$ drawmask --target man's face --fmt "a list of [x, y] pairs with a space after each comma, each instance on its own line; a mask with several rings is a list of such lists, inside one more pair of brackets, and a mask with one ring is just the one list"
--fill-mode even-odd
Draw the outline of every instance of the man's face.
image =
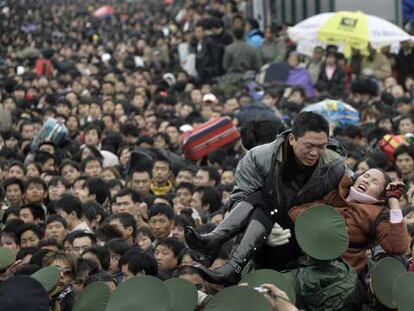
[[413, 173], [414, 165], [414, 161], [409, 154], [405, 153], [402, 154], [397, 156], [396, 161], [396, 165], [403, 175], [408, 176], [406, 175], [410, 175]]
[[179, 133], [178, 129], [174, 126], [168, 126], [166, 129], [166, 134], [169, 136], [171, 145], [176, 145], [179, 141]]
[[75, 238], [72, 244], [73, 246], [73, 250], [76, 254], [80, 255], [83, 252], [88, 248], [92, 246], [92, 242], [90, 238], [88, 237], [78, 237], [80, 238]]
[[66, 179], [65, 180], [71, 184], [75, 181], [75, 179], [79, 177], [80, 176], [80, 172], [74, 167], [70, 165], [65, 165], [62, 169], [62, 177]]
[[192, 183], [193, 181], [193, 176], [191, 172], [191, 171], [184, 170], [180, 170], [178, 174], [175, 181], [176, 181], [176, 185], [178, 185], [183, 182], [187, 182]]
[[10, 184], [6, 189], [6, 196], [9, 202], [13, 205], [20, 205], [22, 202], [23, 194], [20, 188], [17, 184]]
[[155, 250], [154, 253], [156, 259], [158, 264], [158, 268], [161, 270], [171, 270], [176, 268], [177, 266], [177, 259], [175, 256], [173, 251], [169, 248], [163, 245], [158, 245]]
[[28, 203], [37, 203], [41, 204], [42, 203], [45, 196], [45, 191], [41, 184], [34, 183], [30, 183], [27, 188], [26, 190], [26, 194], [25, 196]]
[[121, 269], [122, 275], [123, 273], [124, 281], [125, 281], [129, 279], [134, 277], [135, 276], [128, 268], [128, 264], [124, 264], [126, 265], [122, 265]]
[[203, 187], [214, 186], [214, 181], [211, 181], [210, 178], [209, 173], [206, 171], [202, 170], [198, 170], [194, 178], [194, 185], [197, 187]]
[[89, 161], [85, 166], [84, 172], [86, 176], [91, 177], [100, 177], [100, 176], [102, 172], [102, 167], [100, 162], [96, 160], [92, 160], [94, 161]]
[[31, 230], [27, 230], [21, 234], [20, 241], [20, 246], [21, 248], [28, 247], [36, 247], [40, 241], [38, 236], [32, 231]]
[[62, 243], [65, 238], [67, 234], [67, 231], [63, 224], [59, 221], [54, 221], [48, 224], [47, 224], [45, 233], [47, 238], [50, 239], [52, 238], [56, 240], [60, 243]]
[[410, 118], [405, 118], [401, 120], [399, 124], [399, 132], [400, 134], [404, 134], [413, 133], [414, 131], [414, 125]]
[[169, 164], [165, 162], [159, 161], [158, 161], [154, 163], [153, 170], [153, 177], [155, 182], [160, 185], [164, 185], [168, 180], [170, 175]]
[[221, 182], [224, 185], [233, 184], [235, 181], [235, 177], [234, 172], [229, 170], [230, 171], [225, 171], [222, 173]]
[[191, 202], [192, 198], [192, 193], [189, 189], [185, 188], [181, 188], [176, 191], [176, 195], [179, 199], [181, 204], [182, 204], [186, 207], [190, 207]]
[[136, 211], [136, 206], [134, 202], [132, 200], [131, 195], [126, 195], [124, 196], [119, 196], [116, 198], [116, 202], [112, 208], [114, 214], [124, 212], [128, 213], [132, 215], [135, 215]]
[[172, 220], [169, 220], [167, 216], [162, 214], [158, 214], [151, 217], [148, 222], [150, 226], [151, 230], [154, 235], [156, 239], [166, 238], [170, 235], [171, 231], [174, 227], [174, 224]]
[[23, 140], [29, 140], [33, 139], [34, 135], [34, 128], [33, 124], [27, 124], [22, 127], [21, 136]]
[[192, 283], [197, 289], [201, 291], [205, 291], [205, 285], [204, 281], [199, 274], [195, 273], [193, 274], [188, 274], [180, 275], [179, 278], [186, 280]]
[[137, 191], [140, 195], [145, 196], [149, 195], [151, 181], [150, 176], [148, 172], [136, 172], [132, 174], [131, 184], [131, 188]]
[[19, 213], [19, 218], [25, 223], [34, 224], [35, 222], [34, 216], [29, 208], [22, 208]]
[[64, 184], [60, 182], [56, 183], [58, 184], [50, 185], [48, 189], [49, 193], [49, 199], [52, 201], [54, 201], [60, 198], [61, 195], [66, 192], [66, 188]]
[[293, 149], [297, 161], [301, 164], [309, 167], [313, 166], [317, 163], [319, 159], [325, 152], [328, 141], [328, 137], [326, 133], [322, 132], [307, 131], [304, 136], [297, 138], [292, 134], [289, 135], [289, 142]]
[[193, 193], [191, 203], [191, 208], [192, 208], [200, 212], [202, 212], [203, 207], [202, 204], [201, 194], [197, 191]]

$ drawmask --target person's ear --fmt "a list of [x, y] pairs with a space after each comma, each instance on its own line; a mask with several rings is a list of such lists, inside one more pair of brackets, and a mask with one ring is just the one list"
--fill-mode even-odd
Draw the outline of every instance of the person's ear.
[[133, 234], [133, 227], [129, 226], [126, 228], [126, 230], [130, 236], [131, 235]]
[[295, 137], [291, 132], [288, 136], [289, 145], [292, 146], [294, 141], [295, 141]]
[[170, 227], [172, 231], [175, 227], [177, 225], [175, 224], [175, 220], [170, 220]]

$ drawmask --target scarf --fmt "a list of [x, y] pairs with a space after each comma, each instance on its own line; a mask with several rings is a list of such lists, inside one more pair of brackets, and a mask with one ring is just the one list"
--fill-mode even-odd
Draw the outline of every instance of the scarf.
[[365, 204], [374, 204], [380, 201], [369, 195], [359, 192], [352, 186], [351, 186], [348, 197], [346, 198], [346, 202], [356, 201], [357, 202]]

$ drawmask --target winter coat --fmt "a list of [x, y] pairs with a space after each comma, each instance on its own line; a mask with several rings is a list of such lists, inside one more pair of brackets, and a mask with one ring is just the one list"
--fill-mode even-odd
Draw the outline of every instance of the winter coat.
[[259, 69], [259, 63], [257, 55], [255, 49], [250, 46], [244, 41], [237, 40], [231, 44], [226, 47], [223, 59], [223, 67], [226, 74], [232, 73], [236, 73], [243, 74], [249, 70], [255, 70], [255, 71]]
[[260, 30], [258, 29], [252, 29], [251, 31], [247, 33], [246, 38], [247, 43], [251, 46], [256, 49], [260, 47], [262, 44], [264, 39]]
[[330, 80], [327, 75], [325, 70], [326, 68], [326, 64], [322, 64], [317, 84], [317, 88], [323, 92], [327, 92], [330, 96], [334, 97], [338, 97], [342, 96], [344, 92], [345, 82], [345, 74], [342, 68], [337, 65]]
[[363, 204], [352, 201], [348, 203], [346, 200], [353, 182], [348, 176], [344, 176], [339, 184], [338, 189], [331, 192], [322, 198], [314, 202], [302, 205], [296, 206], [289, 210], [289, 216], [294, 222], [301, 212], [315, 204], [322, 203], [330, 205], [334, 207], [341, 213], [345, 220], [348, 230], [350, 244], [346, 252], [342, 258], [359, 272], [366, 266], [366, 250], [369, 246], [369, 242], [376, 239], [385, 251], [390, 254], [397, 255], [403, 255], [408, 249], [410, 241], [405, 222], [395, 223], [391, 224], [389, 221], [388, 210], [384, 210], [384, 201], [377, 204]]

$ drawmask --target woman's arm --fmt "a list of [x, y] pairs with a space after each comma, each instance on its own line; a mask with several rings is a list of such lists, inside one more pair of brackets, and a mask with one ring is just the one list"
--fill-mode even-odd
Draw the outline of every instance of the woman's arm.
[[386, 252], [393, 254], [402, 254], [406, 253], [409, 247], [410, 239], [403, 217], [402, 211], [398, 200], [403, 193], [403, 184], [399, 183], [400, 184], [391, 184], [387, 187], [386, 198], [390, 208], [389, 213], [389, 219], [384, 220], [379, 223], [376, 230], [376, 234], [379, 242]]

